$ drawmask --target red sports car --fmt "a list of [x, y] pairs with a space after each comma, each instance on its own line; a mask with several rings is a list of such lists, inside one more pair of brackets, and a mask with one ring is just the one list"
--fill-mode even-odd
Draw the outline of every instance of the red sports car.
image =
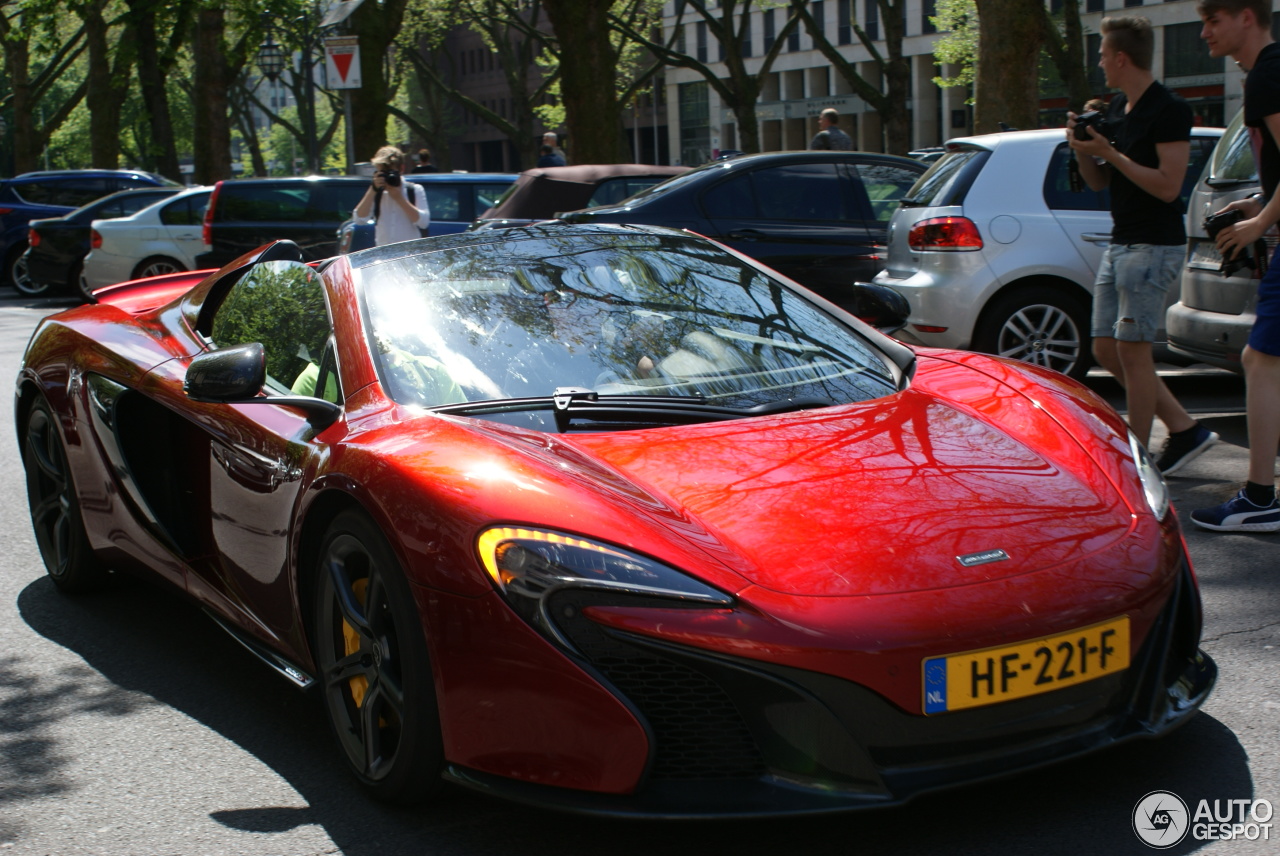
[[1042, 369], [972, 353], [911, 350], [744, 256], [687, 233], [648, 227], [557, 225], [455, 235], [385, 246], [308, 267], [292, 244], [274, 243], [210, 275], [175, 275], [116, 286], [38, 326], [18, 377], [16, 414], [37, 541], [54, 583], [68, 594], [101, 585], [115, 568], [141, 572], [184, 591], [251, 650], [301, 687], [315, 687], [354, 775], [379, 797], [403, 802], [429, 797], [447, 781], [533, 804], [603, 814], [663, 816], [773, 815], [884, 806], [913, 795], [1168, 731], [1188, 719], [1209, 694], [1217, 668], [1198, 648], [1201, 620], [1198, 587], [1161, 477], [1114, 411], [1078, 383]]

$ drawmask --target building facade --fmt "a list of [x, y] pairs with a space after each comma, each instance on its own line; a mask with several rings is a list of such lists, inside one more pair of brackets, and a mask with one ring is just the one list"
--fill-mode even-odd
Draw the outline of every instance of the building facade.
[[[1191, 103], [1200, 124], [1222, 126], [1242, 104], [1243, 73], [1232, 63], [1210, 57], [1199, 35], [1201, 24], [1193, 0], [1142, 4], [1140, 0], [1085, 0], [1081, 15], [1086, 37], [1086, 56], [1096, 97], [1110, 97], [1097, 66], [1100, 20], [1107, 15], [1144, 15], [1157, 29], [1153, 74]], [[876, 112], [858, 96], [813, 45], [813, 38], [802, 27], [791, 34], [769, 73], [756, 111], [763, 150], [804, 149], [817, 130], [816, 116], [829, 106], [841, 113], [841, 125], [860, 150], [884, 151], [883, 127]], [[938, 88], [933, 78], [955, 70], [939, 68], [932, 53], [938, 34], [929, 19], [936, 14], [934, 0], [907, 0], [903, 51], [911, 66], [911, 128], [913, 148], [941, 145], [947, 139], [972, 132], [972, 111], [966, 103], [970, 94], [962, 88]], [[671, 129], [670, 148], [678, 163], [697, 164], [740, 146], [735, 117], [697, 72], [675, 67], [667, 71], [668, 102], [667, 123]], [[812, 0], [810, 10], [828, 38], [870, 83], [879, 81], [878, 67], [854, 30], [854, 21], [884, 48], [877, 0]], [[755, 9], [748, 33], [752, 61], [758, 67], [785, 19], [785, 8]], [[687, 9], [683, 17], [684, 43], [714, 70], [723, 71], [717, 48], [706, 44], [706, 25]], [[1068, 106], [1062, 85], [1049, 78], [1042, 87], [1041, 127], [1064, 125]], [[664, 6], [663, 31], [669, 39], [677, 23], [676, 1]]]

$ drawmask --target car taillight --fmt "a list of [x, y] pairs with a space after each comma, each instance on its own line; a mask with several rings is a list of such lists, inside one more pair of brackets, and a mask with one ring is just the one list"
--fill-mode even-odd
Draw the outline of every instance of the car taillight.
[[983, 241], [977, 226], [969, 219], [964, 217], [949, 216], [932, 218], [918, 222], [911, 228], [908, 238], [908, 244], [913, 251], [971, 251], [983, 249]]
[[212, 226], [215, 208], [223, 182], [220, 181], [216, 183], [205, 211], [202, 230], [202, 241], [205, 245], [212, 246]]
[[40, 234], [34, 229], [29, 229], [28, 234], [28, 245], [33, 248], [38, 247], [40, 243]]
[[95, 229], [91, 229], [91, 249], [100, 249], [103, 242], [101, 234]]

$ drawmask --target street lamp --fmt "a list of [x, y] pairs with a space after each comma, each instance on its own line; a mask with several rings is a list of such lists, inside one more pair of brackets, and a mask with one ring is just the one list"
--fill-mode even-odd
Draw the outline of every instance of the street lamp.
[[284, 68], [285, 60], [285, 53], [283, 48], [275, 43], [273, 38], [269, 33], [267, 39], [259, 48], [256, 59], [260, 71], [270, 80], [274, 83]]

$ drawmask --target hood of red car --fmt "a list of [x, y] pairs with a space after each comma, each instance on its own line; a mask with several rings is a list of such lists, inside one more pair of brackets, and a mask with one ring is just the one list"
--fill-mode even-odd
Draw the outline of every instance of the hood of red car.
[[993, 580], [1075, 561], [1126, 536], [1133, 519], [1121, 496], [1081, 449], [1035, 404], [1012, 395], [1001, 413], [1022, 425], [1014, 432], [966, 406], [956, 405], [921, 384], [888, 399], [798, 414], [667, 429], [576, 436], [564, 444], [595, 459], [671, 509], [694, 520], [720, 543], [735, 572], [764, 588], [798, 595], [845, 596], [937, 589]]

